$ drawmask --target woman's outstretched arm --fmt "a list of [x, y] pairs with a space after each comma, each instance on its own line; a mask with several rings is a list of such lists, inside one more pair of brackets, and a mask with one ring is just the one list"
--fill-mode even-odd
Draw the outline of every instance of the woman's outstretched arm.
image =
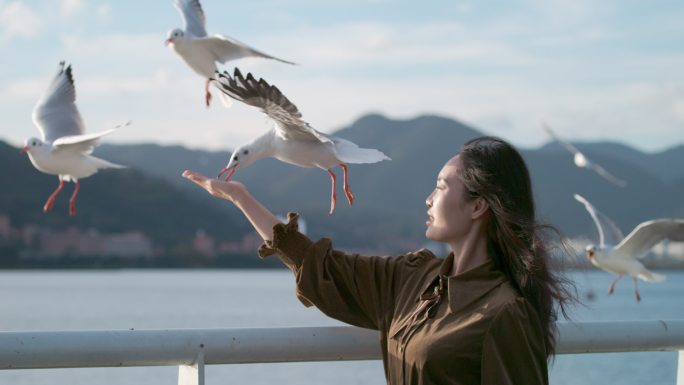
[[209, 193], [214, 196], [231, 202], [240, 209], [256, 230], [260, 235], [264, 241], [271, 241], [273, 236], [273, 226], [281, 222], [274, 215], [250, 194], [242, 183], [233, 181], [227, 182], [212, 178], [210, 178], [193, 171], [187, 170], [181, 175], [203, 188]]
[[297, 296], [307, 306], [314, 305], [333, 318], [361, 327], [387, 330], [393, 313], [396, 294], [405, 282], [406, 270], [421, 265], [420, 261], [428, 261], [428, 256], [423, 253], [414, 253], [396, 258], [378, 257], [366, 257], [333, 250], [331, 241], [326, 238], [313, 242], [297, 231], [297, 216], [291, 217], [287, 225], [283, 224], [248, 192], [244, 185], [238, 182], [226, 182], [206, 177], [193, 171], [184, 171], [183, 176], [203, 188], [212, 195], [232, 202], [241, 210], [266, 243], [260, 250], [260, 256], [265, 257], [275, 253], [287, 267], [294, 272], [297, 284]]

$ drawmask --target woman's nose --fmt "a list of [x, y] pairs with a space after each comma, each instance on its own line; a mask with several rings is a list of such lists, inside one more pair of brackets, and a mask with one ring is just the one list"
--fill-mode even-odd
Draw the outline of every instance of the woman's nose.
[[431, 208], [432, 206], [432, 197], [433, 193], [431, 193], [426, 199], [425, 203], [428, 208]]

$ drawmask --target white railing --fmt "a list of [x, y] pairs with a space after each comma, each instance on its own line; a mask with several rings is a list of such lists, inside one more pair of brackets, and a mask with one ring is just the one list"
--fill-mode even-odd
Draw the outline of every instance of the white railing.
[[[204, 365], [211, 364], [263, 363], [284, 362], [351, 360], [373, 360], [381, 358], [378, 332], [350, 327], [307, 327], [303, 328], [218, 329], [87, 331], [0, 332], [0, 369], [160, 366], [179, 366], [179, 385], [204, 385]], [[679, 351], [677, 385], [684, 385], [684, 320], [664, 321], [559, 323], [558, 354], [653, 351]]]

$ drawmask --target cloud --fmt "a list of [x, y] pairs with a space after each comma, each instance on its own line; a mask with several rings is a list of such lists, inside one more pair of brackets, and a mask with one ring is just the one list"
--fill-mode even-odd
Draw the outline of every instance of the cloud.
[[535, 17], [539, 19], [543, 24], [549, 23], [557, 27], [562, 28], [572, 25], [582, 24], [591, 21], [604, 18], [614, 12], [618, 2], [611, 0], [598, 1], [590, 0], [525, 0], [524, 2], [529, 11], [535, 13]]
[[111, 18], [112, 10], [110, 4], [102, 4], [98, 6], [96, 13], [99, 19], [103, 21], [109, 20]]
[[62, 14], [67, 17], [71, 17], [81, 12], [84, 8], [84, 0], [61, 0], [61, 6], [60, 4]]
[[0, 91], [0, 102], [10, 102], [20, 100], [33, 100], [37, 101], [49, 84], [44, 79], [21, 79], [5, 85]]
[[103, 57], [118, 58], [118, 60], [123, 60], [127, 58], [134, 58], [138, 60], [146, 58], [157, 57], [166, 53], [168, 50], [163, 44], [163, 40], [159, 35], [153, 34], [110, 34], [90, 37], [75, 35], [66, 35], [62, 37], [62, 42], [68, 54], [83, 57]]
[[[481, 64], [485, 66], [500, 65], [518, 66], [535, 62], [536, 58], [507, 41], [484, 36], [480, 37], [467, 27], [457, 22], [450, 21], [421, 24], [390, 24], [379, 22], [347, 23], [313, 28], [309, 27], [293, 31], [286, 36], [272, 36], [262, 37], [263, 43], [255, 42], [256, 48], [269, 51], [261, 46], [277, 46], [279, 51], [291, 53], [289, 59], [303, 63], [308, 67], [324, 68], [328, 70], [342, 68], [346, 70], [373, 67], [386, 69], [422, 66], [426, 68], [442, 65]], [[502, 33], [511, 33], [507, 30]]]
[[[613, 12], [613, 1], [598, 6], [588, 0], [570, 1], [552, 0], [554, 8], [539, 0], [528, 0], [525, 7], [487, 13], [487, 4], [461, 2], [468, 5], [455, 11], [468, 13], [467, 17], [427, 21], [378, 19], [349, 22], [334, 21], [316, 26], [305, 22], [302, 15], [293, 13], [290, 28], [279, 32], [262, 28], [247, 33], [244, 41], [259, 50], [302, 64], [296, 67], [261, 59], [243, 59], [219, 67], [230, 71], [235, 65], [278, 86], [301, 110], [305, 119], [322, 132], [331, 132], [349, 124], [366, 112], [377, 111], [394, 118], [409, 118], [422, 113], [436, 113], [468, 122], [488, 133], [505, 137], [518, 145], [531, 146], [547, 141], [538, 123], [544, 118], [570, 139], [613, 139], [648, 149], [670, 145], [674, 137], [679, 142], [684, 113], [683, 86], [678, 72], [684, 62], [684, 56], [662, 45], [645, 53], [629, 39], [631, 32], [610, 21], [602, 24], [600, 17]], [[215, 105], [207, 110], [203, 104], [203, 80], [191, 71], [177, 55], [163, 45], [163, 32], [148, 30], [128, 33], [125, 26], [114, 35], [56, 35], [53, 51], [45, 50], [55, 61], [63, 57], [73, 62], [80, 108], [89, 127], [99, 130], [132, 118], [135, 126], [118, 132], [112, 141], [150, 141], [206, 148], [228, 148], [252, 138], [268, 128], [258, 111], [237, 103], [228, 111], [215, 98]], [[52, 71], [36, 66], [43, 74], [36, 80], [25, 72], [7, 79], [0, 88], [0, 100], [16, 121], [30, 122], [30, 110], [49, 82]], [[106, 3], [86, 3], [87, 11], [107, 19], [113, 10]], [[571, 18], [555, 25], [566, 10]], [[168, 10], [170, 20], [176, 21], [176, 14]], [[0, 34], [7, 26], [0, 22]]]
[[7, 42], [15, 37], [30, 38], [37, 36], [42, 32], [44, 25], [43, 21], [33, 9], [22, 2], [18, 1], [14, 1], [6, 4], [0, 2], [0, 42]]

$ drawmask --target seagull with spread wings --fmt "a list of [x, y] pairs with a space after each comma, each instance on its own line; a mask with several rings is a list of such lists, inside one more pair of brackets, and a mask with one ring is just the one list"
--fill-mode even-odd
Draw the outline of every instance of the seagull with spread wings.
[[[177, 28], [170, 31], [165, 41], [165, 45], [170, 45], [173, 49], [193, 71], [206, 79], [205, 86], [205, 103], [208, 108], [211, 103], [211, 95], [209, 88], [211, 78], [216, 71], [216, 62], [225, 63], [229, 61], [247, 57], [258, 57], [275, 60], [288, 64], [295, 64], [259, 51], [230, 37], [219, 35], [208, 36], [205, 26], [205, 16], [199, 0], [176, 0], [175, 5], [179, 10], [184, 22], [184, 29]], [[225, 105], [230, 106], [230, 98], [221, 98]]]
[[76, 105], [76, 97], [71, 66], [65, 67], [65, 63], [61, 62], [56, 77], [33, 110], [33, 122], [40, 129], [41, 139], [35, 138], [28, 138], [20, 151], [27, 153], [30, 160], [36, 169], [47, 174], [58, 175], [60, 181], [58, 187], [50, 196], [44, 206], [44, 213], [52, 208], [56, 197], [63, 188], [65, 180], [75, 182], [75, 188], [70, 199], [69, 214], [76, 215], [75, 200], [80, 188], [79, 180], [92, 175], [100, 169], [109, 168], [121, 168], [125, 167], [90, 155], [100, 138], [116, 130], [112, 129], [97, 133], [85, 134], [85, 127]]
[[637, 278], [647, 281], [658, 282], [665, 280], [666, 276], [649, 271], [639, 260], [649, 252], [652, 247], [664, 240], [684, 241], [684, 220], [678, 219], [659, 219], [642, 222], [625, 237], [615, 223], [604, 214], [599, 211], [587, 200], [579, 194], [573, 195], [577, 201], [583, 204], [595, 223], [599, 234], [599, 245], [587, 245], [586, 250], [587, 257], [592, 264], [605, 271], [618, 275], [609, 287], [608, 293], [612, 294], [616, 283], [624, 275], [631, 275], [634, 283], [634, 294], [637, 302], [641, 300], [637, 287]]
[[219, 177], [227, 173], [226, 181], [230, 179], [234, 172], [239, 168], [243, 168], [262, 158], [272, 157], [284, 162], [306, 168], [316, 167], [327, 171], [331, 178], [332, 186], [330, 214], [334, 213], [336, 202], [336, 177], [331, 169], [336, 166], [342, 167], [344, 178], [344, 191], [349, 204], [353, 205], [354, 197], [349, 187], [347, 163], [374, 163], [389, 159], [385, 154], [375, 149], [360, 148], [355, 144], [347, 140], [322, 134], [305, 122], [296, 106], [287, 99], [276, 86], [270, 85], [263, 79], [256, 80], [250, 72], [245, 78], [236, 67], [233, 77], [226, 72], [222, 74], [218, 73], [213, 81], [219, 90], [237, 100], [258, 108], [273, 121], [273, 128], [250, 142], [236, 148], [232, 154], [227, 166], [220, 171]]
[[597, 163], [591, 161], [571, 143], [564, 140], [557, 136], [547, 124], [542, 123], [544, 130], [556, 141], [568, 150], [573, 156], [573, 160], [576, 166], [578, 167], [592, 170], [608, 181], [620, 187], [625, 187], [626, 182], [614, 176]]

